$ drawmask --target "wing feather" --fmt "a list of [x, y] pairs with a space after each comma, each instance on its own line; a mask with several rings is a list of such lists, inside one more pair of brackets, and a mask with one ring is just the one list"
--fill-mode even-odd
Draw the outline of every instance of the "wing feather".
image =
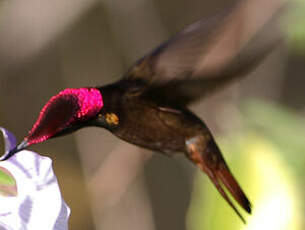
[[278, 12], [281, 5], [272, 8], [266, 18], [266, 16], [253, 26], [248, 26], [247, 21], [244, 19], [248, 9], [247, 0], [230, 9], [208, 19], [202, 19], [190, 25], [137, 62], [124, 76], [124, 80], [141, 82], [143, 87], [139, 88], [143, 91], [139, 94], [167, 104], [178, 104], [183, 106], [192, 102], [200, 98], [237, 78], [244, 76], [250, 71], [254, 69], [282, 38], [282, 34], [278, 30], [270, 29], [274, 21], [274, 15]]

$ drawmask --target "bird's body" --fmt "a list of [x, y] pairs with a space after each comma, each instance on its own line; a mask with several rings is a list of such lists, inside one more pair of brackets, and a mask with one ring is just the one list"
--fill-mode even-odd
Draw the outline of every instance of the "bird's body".
[[103, 127], [107, 129], [119, 138], [130, 143], [171, 156], [176, 153], [182, 153], [210, 177], [219, 191], [239, 216], [243, 219], [235, 207], [231, 202], [220, 185], [221, 182], [226, 185], [230, 184], [229, 190], [235, 199], [250, 213], [251, 207], [250, 203], [245, 195], [232, 175], [211, 133], [205, 123], [187, 108], [178, 106], [170, 105], [157, 100], [149, 99], [137, 95], [137, 92], [131, 89], [128, 82], [118, 82], [113, 84], [99, 88], [103, 97], [104, 101], [108, 101], [101, 110], [101, 116], [97, 119], [97, 124], [103, 124]]
[[[119, 81], [102, 87], [91, 87], [75, 89], [65, 89], [50, 99], [41, 111], [38, 119], [27, 136], [20, 145], [5, 155], [2, 160], [7, 159], [17, 152], [31, 145], [45, 141], [49, 139], [71, 133], [82, 127], [97, 126], [107, 129], [121, 139], [130, 143], [168, 155], [183, 153], [193, 163], [207, 174], [223, 197], [243, 221], [243, 217], [231, 202], [223, 188], [224, 185], [242, 208], [249, 213], [251, 212], [251, 204], [231, 173], [211, 133], [203, 121], [187, 108], [189, 104], [201, 98], [233, 80], [244, 76], [258, 64], [273, 48], [278, 40], [273, 40], [263, 44], [260, 48], [253, 49], [251, 38], [238, 38], [240, 20], [234, 22], [232, 14], [242, 14], [243, 7], [236, 7], [235, 11], [230, 11], [207, 20], [200, 20], [191, 25], [138, 61], [129, 69]], [[212, 51], [219, 51], [219, 47], [225, 47], [215, 56]]]
[[170, 155], [170, 154], [178, 152], [184, 152], [187, 139], [203, 133], [206, 128], [199, 118], [197, 117], [186, 108], [180, 108], [172, 106], [159, 104], [157, 101], [149, 100], [136, 96], [130, 95], [122, 88], [121, 81], [119, 87], [114, 84], [104, 87], [99, 88], [106, 102], [109, 97], [110, 104], [106, 103], [101, 111], [104, 116], [117, 116], [117, 122], [115, 123], [110, 120], [109, 124], [105, 119], [105, 127], [115, 135], [121, 139], [139, 146]]

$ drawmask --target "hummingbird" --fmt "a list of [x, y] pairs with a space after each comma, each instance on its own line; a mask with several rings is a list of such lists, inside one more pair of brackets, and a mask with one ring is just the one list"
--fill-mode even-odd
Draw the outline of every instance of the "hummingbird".
[[[216, 61], [209, 65], [208, 53], [224, 39], [235, 24], [231, 11], [206, 19], [202, 19], [188, 26], [183, 30], [140, 59], [126, 71], [122, 78], [115, 82], [104, 86], [76, 88], [68, 88], [63, 90], [49, 100], [44, 106], [40, 112], [37, 120], [21, 143], [3, 156], [0, 160], [6, 160], [18, 152], [32, 145], [54, 138], [72, 133], [84, 127], [96, 126], [106, 129], [119, 138], [134, 145], [172, 156], [178, 153], [182, 154], [209, 177], [221, 195], [243, 222], [246, 222], [244, 218], [228, 196], [226, 189], [236, 201], [247, 213], [251, 214], [251, 203], [230, 170], [215, 139], [206, 124], [188, 108], [190, 104], [211, 93], [234, 80], [244, 76], [256, 67], [260, 62], [273, 48], [275, 42], [271, 42], [258, 49], [249, 49], [247, 44], [253, 43], [251, 38], [246, 45], [239, 46], [234, 53], [222, 59], [222, 55], [216, 57]], [[236, 37], [240, 36], [237, 29]]]

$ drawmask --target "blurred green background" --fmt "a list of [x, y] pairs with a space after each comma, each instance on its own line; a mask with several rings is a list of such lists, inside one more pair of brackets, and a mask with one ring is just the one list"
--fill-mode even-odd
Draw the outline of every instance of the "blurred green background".
[[[302, 191], [304, 187], [305, 133], [304, 121], [305, 105], [305, 45], [305, 5], [303, 0], [294, 0], [295, 6], [282, 21], [282, 28], [287, 37], [287, 43], [278, 48], [253, 72], [246, 78], [192, 106], [192, 110], [200, 115], [213, 132], [233, 173], [252, 202], [254, 210], [251, 216], [244, 213], [248, 223], [244, 225], [222, 199], [208, 179], [180, 155], [172, 159], [159, 154], [154, 154], [124, 143], [102, 129], [92, 128], [80, 130], [76, 134], [52, 140], [47, 143], [35, 146], [30, 149], [53, 158], [55, 171], [59, 180], [64, 197], [72, 210], [69, 228], [74, 230], [93, 229], [113, 230], [130, 229], [150, 230], [249, 229], [304, 229], [305, 203]], [[179, 0], [175, 1], [163, 0], [84, 0], [64, 1], [29, 0], [25, 1], [12, 0], [8, 1], [2, 0], [0, 4], [0, 125], [12, 131], [20, 141], [31, 127], [44, 103], [52, 96], [64, 88], [102, 85], [120, 78], [130, 64], [178, 31], [198, 18], [212, 15], [238, 1], [229, 0]], [[249, 0], [253, 2], [250, 10], [258, 21], [265, 12], [266, 0]], [[0, 175], [0, 183], [13, 185], [13, 181]], [[270, 4], [278, 0], [269, 0]]]
[[[201, 175], [196, 175], [192, 200], [188, 216], [188, 223], [189, 229], [266, 229], [270, 230], [287, 229], [303, 229], [305, 225], [304, 218], [304, 196], [302, 192], [305, 185], [303, 178], [304, 174], [303, 171], [305, 164], [305, 157], [303, 153], [305, 149], [305, 144], [304, 140], [305, 134], [305, 119], [294, 111], [284, 107], [265, 102], [252, 100], [244, 103], [241, 110], [242, 114], [243, 129], [235, 133], [225, 137], [220, 142], [223, 149], [228, 155], [227, 157], [234, 172], [236, 172], [243, 187], [247, 188], [246, 192], [251, 198], [253, 206], [253, 212], [251, 216], [247, 218], [248, 225], [243, 225], [243, 223], [236, 218], [234, 218], [234, 214], [217, 193], [212, 189], [206, 189], [211, 186], [203, 179]], [[221, 221], [216, 217], [221, 217]]]

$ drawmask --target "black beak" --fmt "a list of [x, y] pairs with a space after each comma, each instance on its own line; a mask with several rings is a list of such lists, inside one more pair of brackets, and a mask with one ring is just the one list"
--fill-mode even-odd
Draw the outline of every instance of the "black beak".
[[23, 141], [18, 145], [14, 148], [10, 150], [11, 151], [5, 153], [1, 158], [0, 156], [0, 161], [4, 161], [10, 158], [18, 152], [24, 149], [29, 145], [27, 141], [25, 140]]

